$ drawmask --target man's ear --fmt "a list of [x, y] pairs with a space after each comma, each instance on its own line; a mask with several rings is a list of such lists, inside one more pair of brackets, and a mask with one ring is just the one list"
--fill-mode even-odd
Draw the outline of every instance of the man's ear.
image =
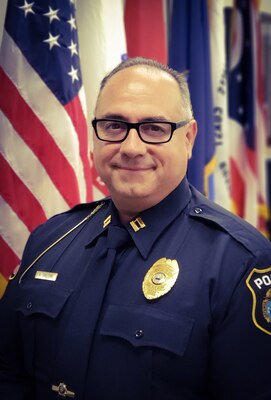
[[192, 120], [187, 126], [186, 131], [186, 143], [188, 156], [189, 160], [192, 156], [192, 151], [196, 137], [197, 133], [197, 124], [196, 120]]

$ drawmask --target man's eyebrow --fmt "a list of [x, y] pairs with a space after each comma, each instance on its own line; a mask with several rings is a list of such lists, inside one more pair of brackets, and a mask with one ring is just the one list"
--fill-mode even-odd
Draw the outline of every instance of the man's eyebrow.
[[[107, 119], [118, 120], [126, 122], [129, 122], [128, 118], [123, 115], [119, 114], [110, 113], [106, 113], [99, 118], [102, 119]], [[150, 117], [145, 117], [137, 121], [138, 122], [170, 122], [163, 116], [148, 116]]]
[[169, 122], [168, 119], [167, 119], [163, 116], [153, 116], [149, 117], [146, 117], [140, 121], [142, 122], [146, 121], [151, 122]]
[[100, 118], [99, 116], [99, 119], [108, 119], [119, 120], [126, 121], [127, 120], [123, 115], [119, 114], [109, 113], [105, 113], [107, 114], [103, 114]]

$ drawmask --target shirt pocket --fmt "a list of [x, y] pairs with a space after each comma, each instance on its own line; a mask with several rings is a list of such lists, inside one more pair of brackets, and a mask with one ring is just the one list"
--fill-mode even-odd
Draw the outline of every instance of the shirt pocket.
[[61, 312], [63, 311], [72, 291], [59, 285], [57, 286], [52, 282], [47, 282], [42, 282], [28, 283], [24, 287], [20, 287], [15, 307], [19, 317], [20, 327], [20, 332], [23, 342], [23, 354], [25, 367], [29, 374], [35, 377], [38, 382], [47, 382], [52, 372], [52, 365], [54, 365], [55, 355], [57, 351], [58, 327], [60, 320]]
[[101, 334], [121, 338], [129, 342], [133, 347], [148, 347], [159, 348], [181, 356], [183, 355], [187, 346], [192, 329], [194, 324], [194, 320], [187, 317], [182, 317], [178, 318], [158, 309], [148, 306], [141, 306], [131, 305], [127, 306], [119, 305], [109, 305], [105, 313], [101, 327]]
[[17, 299], [16, 310], [22, 313], [23, 317], [29, 317], [33, 316], [37, 314], [41, 314], [54, 319], [58, 317], [63, 308], [71, 294], [71, 290], [66, 288], [53, 286], [52, 282], [43, 282], [43, 283], [31, 287], [27, 286], [21, 289], [19, 295]]

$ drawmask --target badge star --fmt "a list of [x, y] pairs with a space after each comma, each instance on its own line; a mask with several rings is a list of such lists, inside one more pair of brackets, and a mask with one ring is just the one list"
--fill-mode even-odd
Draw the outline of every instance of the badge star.
[[53, 10], [50, 5], [49, 7], [49, 11], [48, 12], [43, 14], [43, 15], [48, 17], [50, 21], [49, 20], [50, 24], [53, 20], [57, 19], [55, 20], [60, 20], [60, 19], [57, 14], [59, 11], [59, 9]]
[[24, 0], [24, 5], [19, 7], [17, 7], [23, 10], [25, 14], [24, 16], [26, 17], [29, 14], [27, 13], [31, 13], [35, 14], [35, 13], [32, 8], [34, 4], [34, 2], [30, 3], [27, 3], [27, 0]]
[[77, 46], [77, 44], [72, 41], [74, 40], [71, 40], [71, 42], [70, 46], [68, 46], [69, 49], [71, 53], [71, 56], [75, 55], [73, 54], [78, 55]]
[[74, 69], [73, 66], [71, 66], [71, 70], [72, 71], [68, 72], [69, 77], [70, 75], [72, 79], [72, 83], [74, 83], [75, 80], [79, 80], [78, 73], [78, 69]]
[[43, 41], [44, 42], [49, 44], [49, 48], [50, 50], [55, 46], [61, 47], [59, 43], [58, 44], [58, 40], [60, 36], [60, 35], [53, 36], [50, 32], [49, 34], [49, 38]]
[[71, 30], [75, 29], [76, 31], [76, 22], [75, 18], [71, 15], [69, 20], [67, 22], [70, 24]]

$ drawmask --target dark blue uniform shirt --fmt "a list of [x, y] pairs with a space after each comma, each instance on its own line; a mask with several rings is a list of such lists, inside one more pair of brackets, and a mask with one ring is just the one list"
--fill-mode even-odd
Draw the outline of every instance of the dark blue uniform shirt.
[[21, 266], [14, 280], [10, 282], [4, 297], [0, 303], [0, 400], [51, 400], [61, 398], [73, 398], [83, 400], [105, 400], [109, 399], [128, 400], [271, 400], [270, 368], [271, 348], [271, 245], [256, 229], [209, 201], [192, 187], [185, 180], [159, 204], [143, 212], [131, 223], [121, 225], [115, 208], [110, 198], [100, 202], [78, 206], [68, 212], [55, 216], [33, 232], [26, 246]]

